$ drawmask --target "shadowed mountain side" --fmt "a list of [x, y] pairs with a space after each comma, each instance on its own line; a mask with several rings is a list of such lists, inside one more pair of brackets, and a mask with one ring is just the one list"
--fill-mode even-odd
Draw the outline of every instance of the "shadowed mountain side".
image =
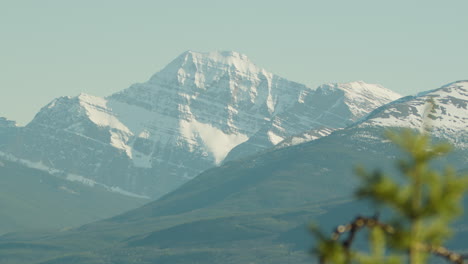
[[[347, 203], [343, 198], [350, 197], [357, 181], [352, 168], [359, 163], [368, 168], [379, 168], [392, 173], [396, 154], [394, 147], [380, 137], [361, 137], [357, 141], [354, 135], [383, 135], [383, 129], [355, 128], [335, 132], [330, 136], [308, 143], [271, 151], [246, 159], [228, 163], [221, 167], [208, 170], [176, 191], [142, 207], [116, 217], [84, 226], [68, 232], [38, 237], [16, 236], [3, 237], [0, 241], [0, 255], [9, 252], [11, 263], [119, 263], [150, 263], [154, 261], [161, 263], [186, 263], [194, 257], [200, 263], [241, 263], [260, 260], [270, 263], [282, 263], [293, 260], [297, 263], [308, 263], [311, 259], [304, 250], [308, 240], [301, 232], [310, 221], [326, 223], [331, 227], [351, 219], [357, 214], [364, 211]], [[47, 250], [25, 249], [20, 246], [6, 251], [1, 249], [2, 245], [11, 243], [28, 243], [64, 247], [58, 254], [56, 249]], [[465, 166], [464, 160], [453, 157], [449, 161], [460, 168]], [[38, 262], [25, 261], [36, 255]], [[343, 209], [332, 209], [336, 206]]]
[[32, 169], [13, 162], [6, 161], [0, 158], [0, 234], [7, 232], [40, 229], [57, 229], [74, 227], [109, 217], [127, 210], [140, 206], [150, 200], [131, 197], [109, 191], [99, 187], [94, 188], [65, 180], [36, 169]]
[[[257, 66], [244, 55], [236, 52], [213, 52], [205, 53], [186, 51], [145, 82], [132, 85], [128, 88], [104, 98], [86, 94], [56, 98], [40, 110], [31, 122], [24, 127], [16, 127], [15, 122], [0, 118], [0, 151], [29, 162], [41, 163], [51, 169], [64, 171], [109, 186], [114, 186], [126, 191], [156, 199], [168, 193], [208, 169], [221, 164], [232, 149], [248, 141], [247, 147], [234, 158], [242, 158], [275, 145], [284, 139], [319, 127], [342, 128], [367, 114], [377, 107], [397, 99], [399, 95], [379, 85], [358, 82], [324, 85], [316, 89], [283, 78]], [[250, 148], [252, 144], [261, 148]]]
[[329, 137], [297, 146], [267, 152], [241, 160], [228, 163], [220, 167], [211, 169], [203, 173], [177, 190], [152, 203], [148, 204], [141, 208], [111, 219], [110, 221], [119, 222], [134, 221], [143, 217], [157, 217], [175, 215], [208, 208], [214, 210], [229, 212], [257, 212], [261, 210], [281, 209], [293, 206], [300, 206], [311, 202], [318, 203], [331, 199], [349, 197], [356, 180], [352, 169], [362, 160], [364, 165], [371, 168], [386, 168], [391, 169], [392, 163], [388, 164], [387, 158], [393, 158], [388, 151], [381, 151], [393, 148], [386, 143], [375, 142], [372, 148], [361, 146], [361, 142], [345, 140], [343, 132], [339, 131]]
[[[347, 222], [367, 209], [353, 203], [347, 205], [358, 182], [352, 170], [358, 163], [370, 170], [377, 168], [397, 177], [394, 167], [396, 159], [405, 156], [383, 136], [386, 130], [407, 125], [419, 132], [425, 115], [426, 97], [414, 97], [403, 99], [380, 109], [368, 119], [345, 129], [334, 132], [328, 136], [303, 144], [268, 151], [226, 164], [204, 172], [175, 191], [154, 202], [116, 217], [86, 225], [71, 231], [47, 235], [13, 235], [0, 237], [0, 256], [7, 253], [10, 263], [169, 263], [311, 263], [311, 259], [305, 250], [307, 242], [300, 232], [310, 221], [316, 221], [326, 228]], [[463, 83], [455, 83], [429, 93], [439, 101], [438, 107], [430, 117], [438, 135], [448, 135], [456, 147], [452, 153], [431, 166], [442, 168], [451, 163], [458, 170], [466, 168], [467, 154], [464, 122], [467, 106], [458, 102], [464, 99], [465, 87]], [[27, 250], [19, 246], [13, 249], [1, 250], [1, 245], [11, 245], [11, 243], [23, 243], [55, 246], [60, 245], [64, 249], [58, 254], [56, 250]], [[456, 104], [450, 104], [445, 98], [460, 98]], [[458, 223], [457, 227], [463, 235], [464, 226]], [[36, 256], [36, 262], [27, 261]], [[458, 126], [447, 126], [454, 122]], [[465, 245], [456, 245], [462, 249]], [[466, 216], [460, 223], [465, 223]]]

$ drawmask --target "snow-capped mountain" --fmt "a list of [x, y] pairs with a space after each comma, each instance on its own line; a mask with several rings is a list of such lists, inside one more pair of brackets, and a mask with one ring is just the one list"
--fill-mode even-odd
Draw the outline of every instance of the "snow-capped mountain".
[[[386, 172], [391, 177], [400, 177], [393, 163], [402, 155], [401, 151], [384, 138], [385, 130], [394, 128], [407, 127], [417, 130], [431, 129], [436, 136], [452, 140], [456, 144], [453, 152], [430, 165], [443, 168], [450, 164], [457, 171], [465, 170], [468, 159], [468, 150], [466, 146], [468, 105], [467, 81], [461, 81], [411, 97], [406, 97], [380, 107], [351, 125], [325, 136], [330, 131], [323, 128], [307, 132], [310, 139], [317, 136], [316, 140], [297, 145], [287, 139], [279, 143], [276, 148], [205, 171], [196, 178], [167, 195], [142, 207], [106, 220], [84, 226], [71, 232], [43, 237], [34, 235], [31, 244], [43, 244], [55, 249], [44, 251], [42, 247], [34, 247], [24, 254], [24, 243], [17, 243], [19, 238], [14, 235], [4, 237], [3, 242], [9, 249], [22, 254], [10, 254], [25, 263], [38, 256], [37, 263], [51, 262], [62, 263], [75, 255], [78, 263], [103, 262], [115, 259], [122, 261], [144, 263], [150, 254], [152, 260], [164, 262], [190, 262], [195, 254], [203, 263], [218, 263], [220, 259], [232, 259], [237, 256], [234, 262], [245, 262], [247, 251], [253, 262], [258, 261], [258, 254], [268, 255], [275, 250], [274, 262], [283, 263], [303, 253], [304, 258], [297, 258], [297, 263], [309, 263], [310, 259], [305, 250], [312, 243], [304, 239], [304, 229], [313, 218], [326, 224], [330, 229], [341, 223], [341, 219], [350, 212], [373, 213], [367, 204], [359, 204], [350, 201], [358, 180], [352, 169], [358, 164], [370, 171], [376, 169]], [[465, 218], [454, 227], [458, 229], [452, 248], [462, 248], [466, 245]], [[122, 131], [120, 123], [130, 129], [126, 122], [119, 119], [119, 123], [107, 122], [105, 126], [112, 126], [111, 132]], [[108, 105], [111, 100], [107, 99], [105, 107], [92, 106], [117, 118]], [[59, 247], [65, 241], [71, 241], [80, 247]], [[95, 252], [84, 259], [79, 257], [89, 251]], [[207, 233], [222, 235], [204, 238]], [[125, 149], [120, 149], [123, 155], [129, 155]], [[251, 246], [261, 244], [262, 248], [256, 247], [252, 250]], [[91, 136], [86, 129], [78, 130]], [[217, 250], [205, 250], [215, 245]], [[82, 237], [91, 237], [84, 243]], [[175, 253], [168, 256], [168, 249]], [[432, 111], [430, 100], [434, 102]], [[116, 245], [115, 240], [122, 241]]]
[[415, 96], [408, 96], [377, 109], [361, 122], [357, 125], [362, 128], [371, 127], [406, 127], [422, 131], [429, 131], [433, 136], [450, 140], [458, 147], [464, 148], [468, 148], [468, 81], [458, 81], [445, 85], [440, 88], [421, 93]]
[[[183, 54], [144, 84], [138, 84], [109, 97], [109, 105], [123, 122], [130, 125], [130, 129], [145, 146], [159, 144], [157, 148], [151, 147], [151, 152], [139, 152], [143, 155], [164, 159], [167, 155], [174, 156], [170, 162], [180, 164], [180, 157], [171, 153], [176, 147], [197, 155], [210, 164], [219, 164], [233, 147], [245, 141], [274, 116], [292, 105], [301, 92], [309, 89], [303, 85], [286, 80], [254, 65], [246, 56], [234, 52], [204, 53], [188, 52]], [[127, 114], [130, 107], [138, 114], [139, 124], [130, 124], [135, 118]]]
[[380, 86], [361, 82], [325, 85], [313, 90], [304, 85], [284, 79], [257, 66], [244, 55], [234, 52], [219, 52], [203, 53], [188, 51], [178, 57], [162, 70], [154, 75], [146, 82], [133, 85], [129, 88], [105, 98], [82, 94], [76, 97], [60, 97], [47, 104], [27, 126], [0, 138], [0, 149], [21, 159], [40, 163], [44, 166], [70, 173], [84, 180], [89, 179], [99, 183], [144, 195], [157, 197], [172, 190], [206, 169], [221, 164], [230, 151], [246, 142], [256, 144], [260, 148], [237, 156], [243, 156], [276, 144], [291, 136], [322, 127], [327, 131], [344, 127], [379, 106], [400, 96]]
[[285, 111], [279, 113], [268, 123], [246, 142], [236, 147], [225, 160], [232, 160], [264, 150], [276, 145], [283, 146], [287, 146], [301, 143], [316, 139], [329, 134], [334, 130], [343, 128], [351, 124], [364, 116], [373, 110], [383, 105], [391, 102], [401, 97], [400, 95], [377, 84], [368, 84], [361, 81], [357, 82], [334, 84], [325, 84], [320, 86], [314, 91], [304, 91], [293, 105]]

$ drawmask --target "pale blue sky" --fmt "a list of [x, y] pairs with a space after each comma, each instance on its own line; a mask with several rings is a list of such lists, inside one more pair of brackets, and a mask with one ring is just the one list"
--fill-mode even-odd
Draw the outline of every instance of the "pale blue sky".
[[405, 95], [439, 87], [445, 83], [468, 78], [468, 1], [427, 1], [331, 0], [248, 1], [198, 0], [186, 1], [50, 0], [0, 0], [0, 115], [26, 124], [39, 109], [55, 97], [67, 95], [76, 95], [82, 92], [104, 96], [128, 87], [132, 83], [145, 81], [185, 50], [203, 51], [234, 50], [245, 54], [258, 65], [286, 78], [315, 87], [322, 83], [361, 80], [371, 83], [378, 83]]

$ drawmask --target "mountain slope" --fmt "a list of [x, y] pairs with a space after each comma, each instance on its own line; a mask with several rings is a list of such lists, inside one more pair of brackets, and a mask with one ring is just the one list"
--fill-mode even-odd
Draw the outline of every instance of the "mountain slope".
[[77, 97], [61, 97], [46, 105], [27, 126], [11, 137], [20, 138], [13, 143], [3, 142], [5, 151], [20, 158], [43, 163], [50, 167], [81, 175], [110, 186], [115, 186], [136, 193], [157, 197], [175, 188], [206, 169], [220, 163], [233, 147], [246, 140], [273, 116], [294, 102], [301, 91], [310, 89], [303, 85], [286, 80], [254, 65], [246, 56], [233, 52], [198, 53], [189, 51], [182, 54], [161, 71], [142, 84], [136, 84], [125, 90], [104, 98], [82, 94]]
[[[72, 263], [94, 263], [118, 261], [140, 263], [185, 263], [189, 262], [212, 263], [234, 263], [257, 262], [280, 263], [291, 261], [298, 263], [309, 263], [310, 257], [303, 251], [309, 242], [302, 234], [306, 232], [304, 226], [311, 220], [323, 222], [328, 227], [346, 222], [357, 212], [369, 212], [365, 205], [349, 201], [356, 182], [352, 169], [357, 163], [369, 168], [380, 168], [390, 173], [395, 172], [393, 161], [402, 154], [384, 138], [383, 133], [392, 125], [371, 125], [376, 121], [382, 121], [380, 114], [399, 105], [399, 109], [415, 107], [425, 99], [423, 94], [412, 98], [405, 98], [376, 110], [360, 122], [314, 141], [264, 152], [245, 159], [229, 162], [219, 167], [208, 170], [175, 191], [154, 202], [116, 217], [88, 225], [72, 231], [45, 238], [34, 239], [30, 237], [12, 236], [0, 238], [0, 255], [7, 251], [1, 249], [10, 246], [17, 250], [35, 246], [50, 247], [46, 250], [31, 250], [26, 254], [9, 254], [11, 263], [31, 263], [23, 260], [32, 256], [41, 256], [36, 263], [62, 263], [66, 260]], [[464, 83], [449, 84], [453, 99], [438, 105], [443, 110], [433, 113], [435, 120], [444, 121], [445, 116], [450, 117], [456, 114], [462, 120], [468, 113], [464, 106], [467, 101], [462, 95], [465, 89]], [[462, 144], [457, 144], [453, 153], [445, 159], [432, 165], [443, 168], [447, 162], [459, 169], [465, 169], [468, 158], [468, 149]], [[467, 247], [462, 243], [465, 234], [462, 224], [466, 217], [457, 226], [459, 233], [451, 246], [460, 248]], [[466, 129], [462, 126], [455, 126], [450, 135], [464, 135]], [[431, 91], [431, 94], [441, 99], [446, 92], [447, 87]], [[413, 111], [398, 118], [412, 120]], [[443, 140], [445, 135], [440, 132], [438, 140]], [[58, 250], [52, 247], [62, 245], [62, 249]], [[387, 117], [393, 120], [391, 112]], [[417, 124], [407, 123], [410, 127]]]
[[389, 105], [378, 109], [368, 116], [360, 125], [362, 127], [409, 127], [421, 131], [428, 130], [435, 136], [449, 139], [454, 144], [462, 148], [468, 148], [468, 125], [468, 81], [458, 81], [446, 85], [441, 88], [421, 93], [416, 96], [409, 96], [396, 101]]
[[257, 66], [244, 55], [234, 52], [218, 52], [204, 53], [189, 51], [182, 54], [146, 82], [133, 85], [129, 88], [104, 98], [83, 94], [76, 97], [60, 97], [45, 106], [26, 127], [4, 129], [0, 138], [0, 150], [23, 160], [41, 163], [50, 168], [77, 175], [84, 179], [137, 194], [156, 198], [176, 188], [207, 169], [222, 164], [229, 152], [228, 160], [244, 157], [277, 144], [284, 139], [319, 127], [329, 131], [346, 126], [375, 108], [400, 96], [380, 86], [361, 82], [325, 85], [313, 90], [301, 84], [284, 79]]
[[280, 143], [280, 145], [289, 145], [292, 143], [306, 142], [330, 134], [332, 131], [346, 127], [364, 116], [373, 110], [383, 105], [391, 102], [401, 97], [400, 95], [379, 85], [373, 84], [368, 84], [361, 81], [357, 82], [334, 84], [327, 84], [319, 86], [314, 92], [305, 93], [301, 95], [300, 99], [289, 109], [275, 116], [272, 121], [260, 129], [256, 134], [249, 138], [246, 142], [239, 145], [231, 151], [225, 161], [241, 158], [272, 147]]
[[46, 229], [60, 229], [76, 227], [91, 222], [106, 218], [141, 205], [149, 200], [126, 196], [106, 190], [100, 187], [94, 188], [62, 179], [40, 170], [29, 168], [18, 163], [6, 160], [0, 156], [0, 220], [0, 235], [7, 232]]

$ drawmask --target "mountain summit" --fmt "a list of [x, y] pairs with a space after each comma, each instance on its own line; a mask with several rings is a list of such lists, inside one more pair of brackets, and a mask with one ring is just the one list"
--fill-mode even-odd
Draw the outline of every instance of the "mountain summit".
[[191, 51], [187, 51], [180, 55], [162, 70], [154, 75], [150, 80], [157, 81], [165, 80], [171, 83], [176, 81], [184, 85], [186, 82], [194, 85], [198, 88], [204, 89], [206, 85], [221, 78], [225, 73], [240, 75], [257, 75], [261, 73], [268, 75], [272, 75], [263, 69], [258, 67], [245, 55], [235, 52], [227, 51], [203, 53]]
[[443, 86], [440, 88], [421, 93], [415, 96], [409, 96], [393, 102], [372, 112], [360, 125], [362, 127], [376, 126], [383, 127], [409, 127], [421, 131], [428, 130], [436, 137], [443, 138], [451, 140], [453, 144], [466, 148], [468, 147], [468, 133], [467, 129], [468, 119], [468, 81], [458, 81]]
[[314, 90], [302, 84], [287, 80], [255, 65], [245, 55], [228, 51], [204, 53], [188, 51], [179, 56], [146, 82], [135, 84], [124, 90], [103, 98], [85, 94], [74, 97], [62, 97], [54, 100], [42, 109], [26, 127], [10, 133], [0, 145], [0, 149], [20, 159], [41, 163], [46, 167], [78, 176], [83, 182], [89, 180], [143, 195], [157, 197], [172, 190], [204, 170], [222, 163], [229, 154], [230, 159], [249, 155], [275, 145], [292, 136], [314, 129], [322, 129], [329, 132], [342, 128], [368, 113], [375, 108], [396, 99], [398, 95], [380, 86], [358, 82], [346, 84], [327, 84]]

